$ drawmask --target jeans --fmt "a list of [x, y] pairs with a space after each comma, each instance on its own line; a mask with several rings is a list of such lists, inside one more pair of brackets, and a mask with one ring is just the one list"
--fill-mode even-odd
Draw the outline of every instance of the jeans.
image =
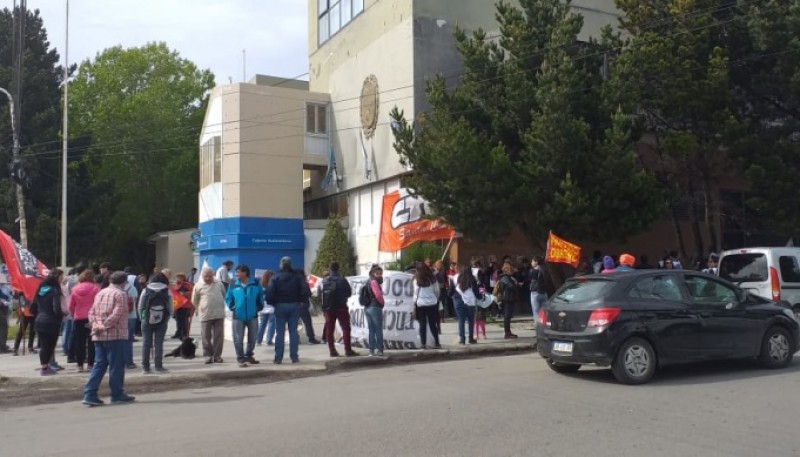
[[142, 324], [143, 341], [142, 352], [142, 369], [150, 369], [150, 355], [151, 349], [154, 349], [154, 364], [157, 369], [163, 367], [163, 346], [168, 324], [168, 318], [161, 323], [156, 325], [150, 325], [146, 323]]
[[256, 338], [256, 342], [260, 345], [263, 341], [266, 332], [266, 342], [269, 343], [271, 342], [275, 334], [275, 313], [270, 313], [268, 314], [260, 314], [259, 319], [259, 324]]
[[300, 313], [300, 317], [304, 325], [306, 334], [309, 341], [316, 339], [309, 307], [310, 306], [302, 303]]
[[[246, 359], [253, 357], [256, 340], [256, 335], [258, 324], [258, 320], [254, 316], [254, 318], [244, 321], [234, 319], [232, 323], [233, 340], [237, 361], [241, 363], [246, 361]], [[247, 330], [247, 342], [246, 353], [244, 349], [244, 333], [246, 328]]]
[[72, 356], [72, 335], [74, 327], [74, 322], [72, 318], [69, 318], [62, 323], [62, 346], [63, 354], [68, 356]]
[[382, 354], [384, 349], [383, 336], [383, 309], [377, 306], [369, 306], [365, 308], [365, 314], [367, 319], [368, 329], [368, 346], [371, 354]]
[[468, 323], [468, 330], [469, 340], [474, 340], [475, 307], [466, 305], [460, 296], [457, 295], [453, 297], [455, 311], [457, 316], [458, 322], [459, 342], [464, 345], [465, 341], [465, 323]]
[[90, 336], [91, 330], [87, 327], [89, 320], [87, 319], [74, 320], [72, 349], [75, 356], [75, 360], [80, 368], [86, 362], [92, 366], [95, 362], [95, 346]]
[[426, 326], [429, 327], [435, 341], [435, 346], [440, 346], [439, 336], [437, 326], [437, 322], [439, 318], [438, 309], [438, 305], [431, 305], [427, 306], [418, 306], [418, 319], [420, 327], [419, 330], [421, 344], [424, 349], [427, 343], [427, 330]]
[[91, 373], [88, 381], [83, 390], [84, 398], [89, 399], [96, 399], [99, 387], [108, 369], [109, 373], [109, 384], [112, 401], [124, 397], [125, 393], [123, 389], [125, 373], [124, 354], [126, 340], [115, 340], [111, 341], [98, 341], [94, 343], [96, 348], [96, 362]]
[[293, 362], [299, 360], [298, 348], [299, 344], [298, 325], [301, 311], [299, 307], [303, 306], [299, 303], [280, 303], [275, 305], [276, 332], [275, 347], [275, 354], [274, 361], [281, 362], [284, 354], [285, 338], [285, 334], [287, 323], [288, 327], [290, 344], [290, 357]]
[[126, 366], [134, 366], [133, 353], [133, 341], [135, 337], [135, 330], [137, 321], [136, 317], [128, 317], [128, 339], [125, 346], [125, 362]]
[[334, 334], [336, 321], [338, 320], [342, 331], [343, 339], [343, 343], [345, 347], [345, 353], [352, 353], [351, 340], [351, 332], [349, 311], [346, 307], [341, 309], [334, 309], [324, 312], [325, 320], [324, 333], [326, 341], [328, 345], [330, 354], [334, 356], [337, 352], [335, 348], [335, 341]]
[[547, 299], [547, 295], [542, 293], [532, 292], [531, 291], [530, 295], [532, 311], [532, 315], [535, 323], [537, 319], [539, 311], [544, 305]]

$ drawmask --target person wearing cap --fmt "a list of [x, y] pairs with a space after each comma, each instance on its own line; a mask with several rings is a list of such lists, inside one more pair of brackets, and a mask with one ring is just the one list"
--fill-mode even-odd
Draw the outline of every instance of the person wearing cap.
[[619, 262], [620, 262], [620, 266], [616, 268], [616, 272], [631, 271], [634, 269], [635, 261], [635, 256], [625, 253], [620, 255]]
[[614, 260], [611, 256], [607, 255], [603, 257], [602, 263], [603, 267], [600, 273], [603, 274], [608, 274], [612, 273], [616, 271], [616, 266]]
[[89, 313], [89, 320], [92, 331], [92, 339], [95, 343], [96, 359], [91, 375], [83, 390], [83, 403], [90, 406], [99, 406], [105, 404], [98, 396], [98, 390], [107, 370], [109, 372], [109, 384], [111, 395], [111, 402], [115, 404], [132, 403], [136, 398], [125, 393], [124, 389], [125, 367], [125, 345], [128, 338], [128, 304], [129, 300], [124, 288], [127, 283], [127, 275], [121, 271], [116, 271], [110, 275], [110, 286], [100, 291], [95, 297], [94, 303]]
[[702, 271], [707, 274], [718, 275], [718, 267], [719, 255], [713, 252], [709, 254], [707, 262], [707, 268], [703, 269]]
[[272, 277], [266, 291], [266, 301], [275, 307], [276, 325], [275, 353], [273, 363], [278, 364], [282, 363], [284, 352], [284, 340], [287, 323], [289, 332], [290, 348], [290, 357], [293, 363], [299, 363], [298, 348], [299, 344], [298, 323], [300, 318], [301, 308], [307, 301], [308, 288], [303, 278], [293, 269], [290, 257], [283, 257], [280, 262], [280, 268], [278, 273]]

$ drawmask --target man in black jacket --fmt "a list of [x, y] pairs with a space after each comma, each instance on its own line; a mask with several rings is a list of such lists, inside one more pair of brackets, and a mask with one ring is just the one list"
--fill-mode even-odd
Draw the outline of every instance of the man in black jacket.
[[352, 294], [352, 290], [350, 285], [346, 278], [342, 277], [339, 271], [340, 267], [339, 263], [334, 261], [330, 265], [330, 274], [324, 278], [322, 285], [322, 307], [325, 319], [324, 333], [325, 339], [328, 345], [331, 357], [338, 357], [339, 355], [334, 346], [335, 340], [333, 336], [336, 321], [338, 320], [342, 330], [345, 349], [346, 356], [354, 356], [359, 355], [351, 349], [350, 320], [349, 312], [347, 301]]
[[266, 301], [275, 307], [276, 328], [274, 364], [282, 363], [284, 351], [284, 337], [287, 324], [289, 333], [290, 347], [290, 357], [293, 363], [299, 363], [298, 349], [299, 345], [298, 324], [300, 318], [301, 308], [308, 300], [308, 288], [302, 276], [292, 268], [291, 257], [282, 257], [280, 264], [280, 271], [272, 277], [266, 291]]

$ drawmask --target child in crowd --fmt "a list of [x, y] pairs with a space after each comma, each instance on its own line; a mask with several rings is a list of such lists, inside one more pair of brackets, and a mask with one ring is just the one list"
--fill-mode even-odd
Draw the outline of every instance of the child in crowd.
[[486, 340], [486, 320], [489, 309], [477, 306], [475, 324], [475, 338], [480, 339], [482, 334], [484, 340]]

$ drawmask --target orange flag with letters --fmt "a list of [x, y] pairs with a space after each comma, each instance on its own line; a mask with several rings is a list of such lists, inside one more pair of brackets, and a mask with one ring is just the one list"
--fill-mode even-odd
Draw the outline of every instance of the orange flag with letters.
[[546, 255], [546, 262], [565, 263], [577, 268], [580, 260], [581, 247], [577, 245], [570, 243], [565, 240], [558, 237], [551, 232], [550, 231], [548, 239]]
[[420, 198], [411, 196], [404, 190], [391, 192], [383, 196], [383, 201], [379, 243], [379, 250], [383, 252], [393, 252], [398, 251], [418, 241], [432, 241], [453, 238], [456, 233], [454, 229], [438, 220], [424, 218], [429, 214], [428, 203]]

